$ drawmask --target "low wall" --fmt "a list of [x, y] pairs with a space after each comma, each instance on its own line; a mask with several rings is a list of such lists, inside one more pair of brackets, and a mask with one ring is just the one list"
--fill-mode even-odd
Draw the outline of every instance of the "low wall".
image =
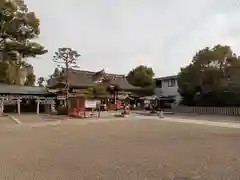
[[240, 107], [198, 107], [182, 106], [178, 106], [176, 107], [172, 108], [173, 112], [180, 113], [191, 113], [204, 114], [208, 114], [225, 115], [231, 115], [229, 116], [237, 115], [235, 116], [240, 115]]

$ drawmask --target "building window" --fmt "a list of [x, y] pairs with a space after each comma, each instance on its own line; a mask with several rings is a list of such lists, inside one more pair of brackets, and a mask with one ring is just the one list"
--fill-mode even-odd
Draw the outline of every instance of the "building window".
[[156, 80], [156, 87], [158, 88], [162, 88], [162, 80]]
[[174, 79], [170, 79], [172, 80], [168, 80], [168, 87], [174, 87], [176, 84], [176, 80]]

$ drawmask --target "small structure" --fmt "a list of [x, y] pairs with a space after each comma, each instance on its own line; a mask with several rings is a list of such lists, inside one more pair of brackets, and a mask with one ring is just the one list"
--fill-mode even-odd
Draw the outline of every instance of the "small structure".
[[0, 113], [7, 112], [16, 112], [20, 115], [21, 112], [35, 112], [38, 114], [41, 112], [50, 112], [54, 111], [55, 101], [55, 95], [49, 92], [46, 88], [42, 87], [26, 86], [18, 85], [14, 85], [0, 84]]

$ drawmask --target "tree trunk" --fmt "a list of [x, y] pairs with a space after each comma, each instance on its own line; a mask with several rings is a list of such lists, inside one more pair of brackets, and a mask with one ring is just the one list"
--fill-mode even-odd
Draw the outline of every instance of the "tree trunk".
[[69, 91], [69, 86], [68, 82], [70, 82], [68, 80], [69, 66], [68, 62], [65, 63], [66, 69], [66, 73], [65, 78], [66, 76], [65, 85], [65, 92], [66, 106], [68, 113], [69, 111], [68, 107], [69, 109], [69, 100], [68, 102], [69, 97], [68, 92], [69, 94], [68, 89]]

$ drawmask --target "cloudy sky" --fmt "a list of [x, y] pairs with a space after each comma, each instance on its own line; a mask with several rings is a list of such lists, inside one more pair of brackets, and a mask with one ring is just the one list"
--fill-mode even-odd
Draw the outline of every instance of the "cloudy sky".
[[37, 76], [46, 76], [52, 73], [53, 69], [56, 65], [52, 61], [53, 52], [59, 47], [72, 47], [82, 55], [79, 61], [80, 69], [97, 71], [103, 68], [108, 72], [113, 73], [126, 73], [136, 66], [141, 64], [153, 67], [156, 76], [166, 76], [176, 74], [181, 67], [189, 63], [192, 57], [197, 50], [206, 46], [212, 46], [219, 43], [230, 45], [236, 53], [240, 54], [240, 2], [237, 0], [154, 0], [49, 0], [24, 0], [28, 6], [30, 11], [35, 11], [41, 22], [41, 33], [39, 40], [50, 52], [36, 59], [29, 61], [34, 65]]

